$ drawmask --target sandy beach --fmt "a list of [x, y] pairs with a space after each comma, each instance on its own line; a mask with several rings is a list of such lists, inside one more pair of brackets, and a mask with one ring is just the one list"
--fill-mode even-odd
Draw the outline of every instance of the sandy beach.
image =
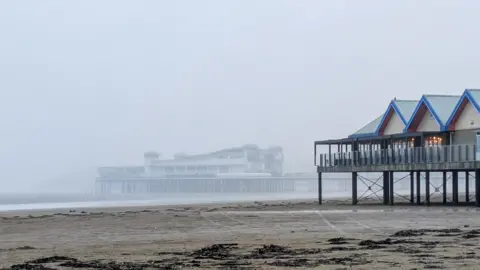
[[0, 268], [11, 269], [284, 269], [288, 268], [307, 269], [417, 269], [432, 268], [455, 269], [476, 269], [479, 261], [480, 220], [476, 207], [422, 206], [351, 205], [331, 202], [320, 206], [313, 201], [298, 201], [286, 202], [266, 202], [98, 209], [88, 209], [11, 212], [0, 213]]

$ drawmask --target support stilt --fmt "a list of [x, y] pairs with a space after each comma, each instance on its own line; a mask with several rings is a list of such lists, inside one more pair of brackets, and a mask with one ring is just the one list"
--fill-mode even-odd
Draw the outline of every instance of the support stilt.
[[442, 195], [442, 202], [443, 204], [447, 204], [447, 173], [445, 170], [443, 173], [443, 181], [442, 190], [443, 188]]
[[322, 203], [322, 173], [320, 172], [318, 172], [318, 202], [320, 206]]
[[458, 205], [459, 200], [458, 199], [458, 171], [453, 171], [452, 174], [452, 191], [453, 203], [456, 205]]
[[357, 190], [357, 177], [358, 173], [356, 172], [352, 172], [352, 205], [356, 205], [358, 203]]
[[388, 171], [384, 171], [383, 174], [383, 203], [384, 205], [388, 205], [389, 203], [389, 181], [390, 175]]
[[466, 171], [465, 174], [465, 201], [468, 203], [470, 199], [469, 190], [469, 171]]
[[410, 203], [413, 204], [414, 204], [414, 183], [415, 185], [414, 180], [414, 172], [412, 172], [414, 171], [410, 172]]
[[416, 173], [416, 181], [417, 195], [416, 193], [417, 201], [417, 205], [421, 205], [422, 201], [421, 203], [421, 188], [420, 184], [421, 180], [420, 177], [421, 179], [421, 173], [422, 172], [418, 171]]
[[476, 169], [475, 172], [475, 202], [477, 207], [480, 207], [480, 169]]
[[430, 204], [430, 173], [431, 172], [427, 171], [425, 173], [425, 202], [428, 207]]
[[388, 184], [389, 192], [389, 203], [392, 207], [394, 204], [394, 173], [395, 172], [391, 171], [389, 173], [389, 186]]

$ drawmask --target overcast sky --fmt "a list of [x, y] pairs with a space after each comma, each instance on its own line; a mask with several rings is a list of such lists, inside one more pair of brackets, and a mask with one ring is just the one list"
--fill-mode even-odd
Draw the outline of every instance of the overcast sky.
[[34, 187], [66, 178], [91, 185], [95, 176], [95, 167], [101, 165], [142, 164], [144, 151], [157, 150], [167, 157], [177, 152], [198, 153], [251, 143], [264, 147], [275, 144], [283, 146], [286, 157], [285, 171], [295, 172], [313, 170], [313, 140], [345, 137], [384, 112], [391, 98], [416, 99], [423, 93], [459, 94], [466, 88], [480, 88], [480, 1], [406, 1], [373, 1], [269, 0], [113, 1], [23, 1], [7, 0], [0, 2], [0, 155], [1, 182], [10, 189]]

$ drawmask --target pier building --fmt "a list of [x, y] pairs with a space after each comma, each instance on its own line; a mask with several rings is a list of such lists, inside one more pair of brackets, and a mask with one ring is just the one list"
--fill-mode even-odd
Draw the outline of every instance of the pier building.
[[284, 159], [282, 146], [274, 146], [263, 149], [254, 144], [248, 144], [243, 146], [224, 149], [214, 152], [196, 155], [188, 155], [180, 152], [172, 158], [163, 158], [159, 152], [151, 151], [144, 153], [144, 165], [136, 166], [104, 167], [97, 168], [98, 176], [96, 180], [97, 193], [176, 193], [235, 192], [291, 192], [296, 191], [315, 192], [317, 183], [315, 174], [288, 175], [283, 172], [283, 165]]

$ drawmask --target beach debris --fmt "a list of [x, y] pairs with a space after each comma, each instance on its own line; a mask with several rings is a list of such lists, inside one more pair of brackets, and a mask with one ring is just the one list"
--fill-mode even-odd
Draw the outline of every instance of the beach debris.
[[416, 248], [408, 247], [401, 245], [392, 250], [390, 250], [388, 251], [395, 252], [399, 252], [409, 254], [418, 254], [424, 252], [421, 250]]
[[366, 259], [363, 255], [364, 254], [352, 254], [352, 255], [344, 257], [336, 257], [330, 258], [320, 259], [317, 261], [317, 265], [334, 265], [336, 264], [353, 266], [356, 265], [362, 265], [371, 263], [372, 261]]
[[464, 233], [464, 235], [462, 235], [462, 238], [467, 239], [475, 238], [480, 237], [480, 230], [474, 229], [475, 230], [471, 230]]
[[56, 268], [48, 267], [41, 265], [35, 264], [31, 264], [26, 263], [22, 264], [19, 264], [13, 265], [9, 268], [7, 269], [14, 270], [57, 270]]
[[[354, 247], [338, 246], [335, 246], [328, 248], [322, 251], [324, 251], [323, 253], [331, 252], [336, 251], [351, 251], [356, 250], [358, 249]], [[317, 253], [321, 253], [323, 252], [319, 252]]]
[[386, 245], [390, 245], [392, 244], [392, 240], [389, 238], [388, 238], [384, 240], [377, 240], [379, 241], [371, 240], [363, 240], [359, 242], [360, 247], [361, 246], [365, 246], [368, 249], [377, 249], [386, 248], [385, 244]]
[[307, 259], [303, 258], [298, 258], [300, 259], [282, 260], [276, 260], [272, 262], [268, 263], [268, 265], [279, 267], [313, 267], [312, 262]]
[[0, 249], [0, 252], [7, 251], [23, 250], [33, 250], [37, 248], [30, 246], [26, 245], [28, 246], [22, 246], [14, 248], [4, 249]]
[[271, 244], [269, 245], [264, 245], [261, 247], [256, 249], [256, 251], [258, 254], [275, 253], [283, 253], [288, 251], [288, 249], [287, 247]]
[[69, 257], [63, 256], [52, 256], [50, 257], [44, 257], [32, 260], [25, 262], [28, 264], [37, 264], [54, 263], [66, 261], [77, 261], [77, 259]]
[[422, 230], [418, 230], [411, 229], [407, 230], [403, 230], [395, 232], [392, 236], [395, 237], [411, 237], [424, 235], [426, 233]]
[[233, 249], [237, 248], [237, 244], [235, 243], [230, 243], [226, 244], [214, 244], [210, 246], [199, 249], [192, 252], [192, 256], [196, 259], [203, 259], [207, 258], [212, 259], [222, 259], [226, 258], [230, 256], [230, 251]]
[[460, 233], [463, 231], [457, 228], [451, 228], [449, 229], [411, 229], [398, 231], [393, 234], [392, 237], [412, 237], [425, 235], [427, 233], [441, 233], [445, 234]]
[[37, 248], [31, 246], [25, 245], [27, 246], [21, 246], [14, 249], [18, 250], [33, 250]]
[[331, 244], [345, 244], [349, 243], [346, 241], [356, 240], [352, 238], [351, 238], [335, 237], [337, 238], [333, 238], [326, 240]]
[[295, 253], [294, 252], [288, 248], [286, 247], [273, 244], [269, 244], [267, 245], [263, 245], [262, 247], [254, 249], [251, 253], [251, 254], [245, 256], [245, 258], [250, 259], [261, 259], [274, 258], [280, 255], [284, 255], [287, 254], [291, 255]]

